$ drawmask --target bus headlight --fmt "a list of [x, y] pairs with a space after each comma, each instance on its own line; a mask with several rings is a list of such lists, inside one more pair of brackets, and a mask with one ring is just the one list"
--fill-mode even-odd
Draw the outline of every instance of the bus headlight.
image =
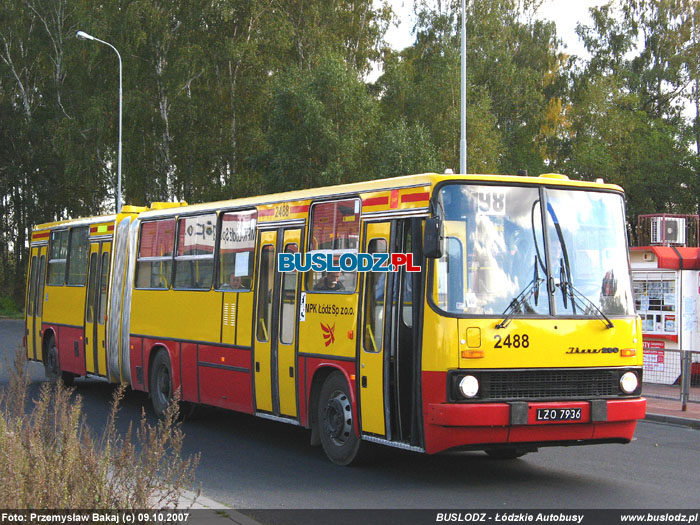
[[631, 394], [637, 389], [638, 385], [638, 378], [635, 373], [630, 371], [623, 374], [620, 378], [620, 387], [623, 392], [627, 394]]
[[471, 375], [466, 375], [460, 380], [459, 385], [459, 389], [461, 394], [466, 398], [474, 398], [478, 394], [479, 390], [479, 382], [477, 378]]

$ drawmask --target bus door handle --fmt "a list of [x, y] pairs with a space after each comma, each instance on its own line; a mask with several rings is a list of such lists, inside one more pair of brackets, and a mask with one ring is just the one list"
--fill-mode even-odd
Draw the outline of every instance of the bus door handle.
[[361, 384], [362, 388], [367, 388], [367, 376], [362, 376], [361, 380]]

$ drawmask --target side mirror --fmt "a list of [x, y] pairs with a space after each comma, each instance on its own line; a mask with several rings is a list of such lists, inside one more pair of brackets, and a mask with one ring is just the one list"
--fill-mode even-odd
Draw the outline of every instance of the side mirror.
[[436, 217], [432, 217], [425, 220], [423, 251], [426, 258], [441, 258], [443, 250], [442, 251], [443, 230], [442, 221]]

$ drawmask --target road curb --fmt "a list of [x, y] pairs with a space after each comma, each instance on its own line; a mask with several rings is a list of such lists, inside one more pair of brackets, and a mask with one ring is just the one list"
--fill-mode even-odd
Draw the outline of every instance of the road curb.
[[192, 523], [218, 524], [261, 525], [253, 519], [224, 504], [202, 495], [197, 496], [194, 492], [185, 490], [181, 496], [177, 506], [178, 509], [182, 509], [193, 510], [197, 512]]
[[644, 419], [652, 421], [669, 424], [684, 426], [695, 429], [700, 430], [700, 420], [669, 415], [659, 414], [653, 414], [647, 413]]

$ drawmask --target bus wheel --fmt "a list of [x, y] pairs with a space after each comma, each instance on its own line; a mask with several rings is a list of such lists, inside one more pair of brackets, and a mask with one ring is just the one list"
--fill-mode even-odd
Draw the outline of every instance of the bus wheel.
[[493, 459], [500, 459], [504, 460], [511, 459], [516, 459], [523, 456], [532, 450], [523, 449], [515, 448], [500, 448], [498, 449], [489, 449], [485, 450], [486, 454]]
[[344, 377], [340, 372], [333, 372], [325, 381], [321, 389], [318, 407], [318, 421], [321, 444], [327, 456], [333, 463], [343, 466], [351, 464], [357, 457], [361, 441], [355, 433], [351, 400], [348, 387]]
[[157, 417], [163, 418], [167, 408], [172, 401], [173, 395], [171, 365], [167, 352], [161, 349], [154, 359], [151, 367], [149, 384], [153, 410]]
[[45, 376], [50, 383], [55, 384], [61, 379], [66, 386], [71, 386], [73, 383], [73, 379], [77, 376], [69, 372], [63, 372], [60, 367], [58, 357], [58, 352], [54, 336], [51, 335], [48, 341], [47, 348], [44, 357]]

